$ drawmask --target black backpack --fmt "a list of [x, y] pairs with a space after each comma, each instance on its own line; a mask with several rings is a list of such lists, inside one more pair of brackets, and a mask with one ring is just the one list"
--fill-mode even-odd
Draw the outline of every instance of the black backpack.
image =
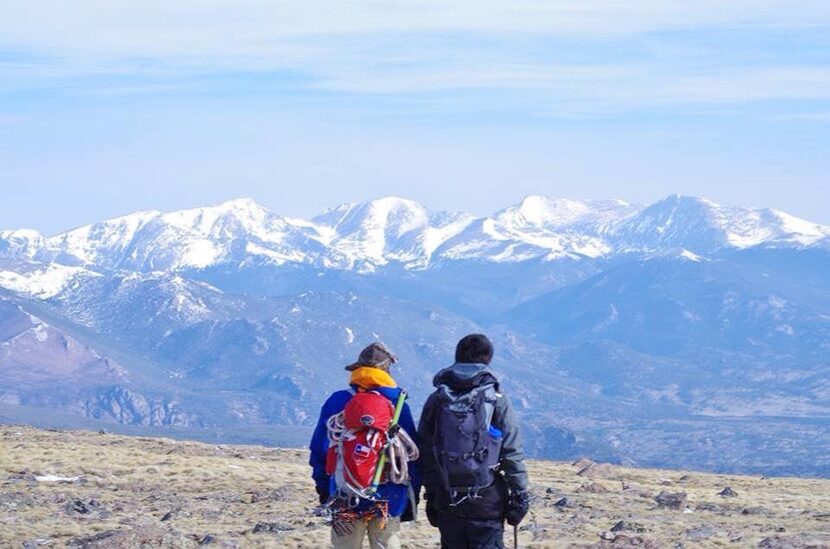
[[496, 477], [502, 443], [502, 433], [491, 426], [497, 395], [495, 384], [487, 384], [462, 393], [455, 393], [446, 385], [438, 386], [433, 443], [433, 452], [442, 485], [449, 495], [449, 506], [454, 507], [466, 501], [477, 499], [479, 491], [492, 485]]

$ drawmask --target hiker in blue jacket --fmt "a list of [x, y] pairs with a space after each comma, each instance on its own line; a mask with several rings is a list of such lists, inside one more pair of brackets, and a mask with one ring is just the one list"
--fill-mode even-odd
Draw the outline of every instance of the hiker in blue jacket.
[[[398, 362], [395, 356], [383, 343], [372, 343], [361, 352], [357, 362], [349, 365], [344, 368], [351, 373], [348, 389], [335, 392], [324, 402], [310, 445], [310, 464], [320, 504], [325, 505], [336, 490], [334, 478], [326, 473], [326, 462], [329, 443], [326, 423], [330, 417], [343, 411], [346, 405], [357, 392], [374, 391], [384, 395], [394, 406], [402, 391], [389, 372], [392, 364]], [[377, 492], [379, 499], [387, 501], [388, 507], [388, 519], [370, 518], [354, 521], [348, 525], [336, 524], [332, 531], [332, 545], [336, 548], [362, 548], [363, 538], [368, 535], [371, 549], [392, 549], [400, 547], [399, 531], [401, 522], [414, 520], [420, 486], [418, 461], [409, 463], [409, 485], [388, 483], [381, 484]], [[417, 442], [417, 430], [408, 404], [404, 403], [399, 420], [401, 429]], [[362, 508], [369, 512], [372, 501], [363, 501], [356, 510], [359, 514]]]

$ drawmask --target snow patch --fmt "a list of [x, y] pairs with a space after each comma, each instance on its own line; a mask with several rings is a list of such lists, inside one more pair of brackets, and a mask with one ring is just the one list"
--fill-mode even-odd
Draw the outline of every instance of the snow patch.
[[782, 324], [777, 326], [776, 327], [776, 332], [782, 333], [788, 336], [793, 336], [795, 333], [793, 327], [788, 324]]
[[694, 262], [701, 262], [702, 258], [698, 255], [684, 248], [680, 254], [680, 257]]
[[43, 343], [47, 341], [49, 337], [48, 329], [46, 325], [42, 324], [38, 324], [33, 330], [35, 337], [38, 342]]
[[51, 263], [39, 269], [21, 274], [10, 271], [0, 271], [0, 287], [19, 293], [27, 294], [32, 297], [44, 300], [57, 296], [77, 277], [83, 275], [101, 276], [81, 268]]
[[48, 475], [36, 476], [35, 479], [39, 482], [52, 482], [69, 483], [73, 483], [79, 481], [81, 477], [77, 476], [73, 477], [66, 477], [49, 474]]

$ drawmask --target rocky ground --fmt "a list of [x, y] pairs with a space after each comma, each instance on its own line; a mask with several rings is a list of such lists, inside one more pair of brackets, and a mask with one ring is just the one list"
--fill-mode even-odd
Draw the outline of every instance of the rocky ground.
[[[165, 439], [128, 437], [84, 431], [47, 431], [8, 425], [0, 427], [0, 547], [194, 547], [201, 544], [222, 547], [326, 547], [329, 533], [323, 518], [314, 515], [316, 499], [309, 477], [306, 451], [248, 446], [221, 446]], [[750, 477], [625, 468], [583, 460], [577, 463], [531, 462], [533, 510], [520, 530], [520, 547], [758, 547], [767, 548], [830, 547], [830, 480]], [[424, 519], [403, 529], [406, 547], [437, 547], [439, 537]]]

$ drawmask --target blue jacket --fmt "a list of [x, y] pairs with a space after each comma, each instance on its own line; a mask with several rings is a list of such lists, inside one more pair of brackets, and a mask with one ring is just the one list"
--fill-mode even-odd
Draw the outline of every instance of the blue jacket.
[[[309, 463], [312, 468], [312, 476], [317, 486], [327, 488], [329, 493], [333, 493], [336, 489], [333, 478], [326, 474], [326, 457], [329, 445], [328, 440], [326, 422], [328, 418], [342, 411], [354, 393], [347, 390], [341, 390], [332, 394], [322, 406], [319, 418], [310, 443], [310, 456]], [[378, 493], [379, 497], [388, 501], [390, 517], [398, 517], [403, 516], [410, 506], [409, 492], [406, 486], [396, 484], [386, 483], [379, 486]], [[408, 404], [404, 403], [399, 422], [401, 428], [407, 432], [417, 444], [417, 430]], [[418, 461], [409, 463], [410, 481], [417, 503], [417, 499], [420, 489], [420, 475]], [[371, 389], [382, 394], [396, 405], [401, 389], [397, 387], [379, 387]], [[411, 515], [414, 516], [416, 510], [410, 509]]]

